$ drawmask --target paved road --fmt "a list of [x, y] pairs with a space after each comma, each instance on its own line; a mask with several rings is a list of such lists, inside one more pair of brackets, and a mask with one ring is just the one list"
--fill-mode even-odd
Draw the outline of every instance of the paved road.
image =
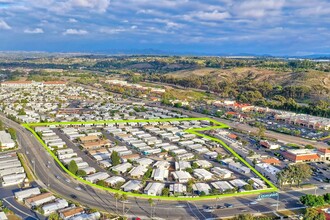
[[[122, 213], [122, 204], [118, 201], [118, 209], [116, 209], [116, 203], [114, 197], [110, 193], [86, 186], [74, 180], [64, 173], [52, 159], [49, 154], [45, 151], [40, 143], [32, 136], [30, 132], [21, 127], [20, 125], [0, 116], [1, 120], [9, 126], [17, 130], [18, 139], [22, 147], [22, 152], [27, 153], [28, 161], [35, 161], [31, 167], [35, 167], [35, 172], [38, 177], [37, 183], [45, 188], [49, 183], [49, 188], [54, 192], [69, 200], [73, 200], [72, 195], [76, 196], [75, 200], [86, 206], [97, 208], [104, 211]], [[271, 212], [275, 210], [274, 204], [276, 204], [276, 200], [272, 199], [264, 200], [255, 205], [249, 205], [249, 203], [255, 200], [257, 196], [250, 196], [246, 197], [235, 197], [216, 200], [211, 200], [195, 202], [180, 202], [160, 201], [156, 200], [153, 215], [165, 219], [205, 219], [215, 217], [220, 217], [231, 216], [235, 213], [239, 213], [246, 209], [253, 213]], [[147, 200], [134, 198], [129, 198], [125, 207], [125, 214], [130, 217], [136, 216], [141, 217], [150, 217], [151, 209]], [[280, 200], [279, 209], [284, 209], [302, 207], [297, 202], [300, 195], [307, 193], [314, 193], [313, 189], [300, 192], [280, 192]], [[230, 203], [236, 206], [231, 209], [226, 209], [212, 213], [206, 213], [202, 211], [203, 205], [215, 205], [215, 203], [221, 204]], [[327, 191], [318, 189], [316, 193], [320, 193], [330, 192], [330, 188]], [[65, 181], [67, 178], [71, 179], [70, 184]], [[74, 189], [79, 185], [83, 190]], [[46, 167], [49, 160], [50, 168]], [[55, 175], [58, 175], [60, 179], [56, 179]]]

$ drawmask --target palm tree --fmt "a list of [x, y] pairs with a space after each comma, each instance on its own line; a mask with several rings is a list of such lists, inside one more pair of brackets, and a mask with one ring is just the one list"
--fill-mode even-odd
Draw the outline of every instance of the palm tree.
[[117, 202], [120, 197], [120, 194], [119, 193], [115, 193], [114, 196], [116, 203], [115, 202], [116, 208], [116, 214], [117, 212], [118, 207]]
[[126, 194], [122, 194], [120, 198], [120, 199], [122, 202], [122, 211], [124, 217], [125, 205], [125, 200], [126, 202], [128, 198]]
[[150, 213], [151, 216], [151, 220], [153, 216], [153, 208], [152, 207], [154, 206], [154, 202], [152, 198], [149, 198], [148, 201], [149, 204], [151, 209], [151, 215]]

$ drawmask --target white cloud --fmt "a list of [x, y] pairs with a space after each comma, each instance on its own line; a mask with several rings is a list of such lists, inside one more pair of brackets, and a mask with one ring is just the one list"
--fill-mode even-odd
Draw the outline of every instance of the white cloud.
[[84, 35], [88, 34], [88, 31], [80, 29], [68, 29], [64, 31], [63, 34], [66, 35]]
[[67, 20], [69, 21], [67, 22], [72, 23], [77, 23], [79, 21], [73, 18], [71, 18]]
[[69, 4], [72, 9], [78, 7], [82, 8], [93, 9], [101, 13], [107, 12], [106, 11], [110, 5], [110, 0], [69, 0], [68, 4]]
[[40, 34], [44, 33], [44, 30], [41, 28], [36, 28], [34, 29], [26, 29], [25, 28], [24, 33], [31, 34]]
[[0, 20], [0, 29], [6, 30], [10, 30], [11, 28], [12, 27], [8, 25], [4, 20]]
[[220, 21], [231, 17], [231, 15], [227, 12], [220, 12], [217, 10], [215, 10], [211, 12], [205, 12], [203, 11], [197, 12], [191, 15], [192, 16], [202, 20], [213, 21]]
[[260, 18], [268, 16], [271, 16], [280, 12], [285, 3], [285, 0], [245, 0], [245, 1], [238, 3], [234, 3], [232, 6], [233, 12], [239, 17], [243, 17]]
[[[119, 27], [121, 28], [112, 28], [104, 27], [106, 28], [101, 28], [99, 32], [101, 33], [108, 34], [116, 34], [127, 31], [127, 29], [123, 28]], [[132, 28], [133, 26], [130, 28], [133, 29], [135, 28]]]

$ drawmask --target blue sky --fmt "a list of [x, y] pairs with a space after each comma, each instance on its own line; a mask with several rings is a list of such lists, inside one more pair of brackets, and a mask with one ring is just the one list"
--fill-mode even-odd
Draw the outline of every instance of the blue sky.
[[96, 52], [131, 51], [158, 50], [167, 53], [219, 54], [241, 54], [246, 53], [257, 54], [292, 55], [330, 54], [330, 1], [324, 0], [0, 0], [0, 50], [17, 50], [63, 52]]

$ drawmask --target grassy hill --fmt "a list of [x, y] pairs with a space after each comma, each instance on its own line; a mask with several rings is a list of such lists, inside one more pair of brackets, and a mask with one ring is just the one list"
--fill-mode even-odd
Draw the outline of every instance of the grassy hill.
[[165, 77], [172, 78], [179, 81], [179, 80], [190, 79], [196, 77], [204, 79], [209, 78], [219, 83], [224, 82], [235, 84], [242, 82], [250, 83], [256, 85], [261, 84], [267, 82], [274, 86], [280, 86], [284, 87], [293, 86], [302, 87], [300, 86], [306, 87], [310, 89], [311, 98], [322, 98], [329, 99], [330, 93], [330, 73], [316, 70], [308, 70], [296, 72], [286, 71], [278, 71], [264, 68], [250, 67], [239, 67], [230, 69], [208, 68], [203, 68], [191, 70], [183, 70], [169, 73], [164, 75]]

